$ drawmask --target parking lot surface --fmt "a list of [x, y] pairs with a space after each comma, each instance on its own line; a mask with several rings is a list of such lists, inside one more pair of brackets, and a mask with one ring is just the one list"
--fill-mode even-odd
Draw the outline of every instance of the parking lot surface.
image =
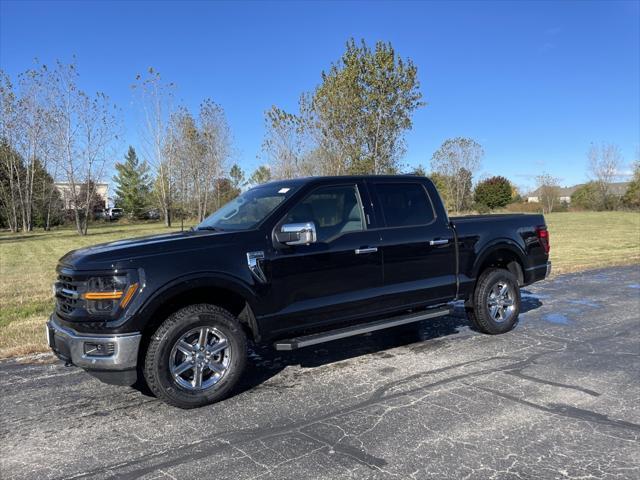
[[640, 267], [632, 266], [564, 275], [523, 289], [523, 312], [516, 330], [501, 336], [482, 335], [470, 329], [461, 309], [451, 316], [413, 326], [377, 332], [294, 352], [276, 352], [266, 347], [252, 348], [250, 365], [242, 386], [231, 399], [190, 412], [172, 408], [134, 389], [104, 385], [77, 368], [66, 368], [49, 356], [0, 362], [0, 477], [4, 479], [189, 478], [243, 479], [430, 478], [480, 479], [493, 478], [640, 478]]

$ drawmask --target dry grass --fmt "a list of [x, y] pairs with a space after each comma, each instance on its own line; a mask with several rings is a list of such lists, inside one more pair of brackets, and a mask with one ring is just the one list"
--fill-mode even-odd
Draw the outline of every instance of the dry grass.
[[[112, 224], [92, 228], [87, 237], [80, 237], [72, 230], [62, 230], [51, 232], [36, 232], [24, 235], [20, 234], [0, 233], [0, 358], [38, 352], [46, 350], [43, 325], [53, 306], [51, 285], [55, 277], [55, 267], [59, 258], [70, 250], [97, 243], [167, 231], [161, 224], [130, 225]], [[551, 235], [552, 257], [555, 274], [612, 265], [623, 265], [640, 262], [640, 214], [625, 212], [580, 212], [576, 213], [557, 213], [546, 216]]]
[[156, 234], [168, 231], [160, 223], [133, 225], [111, 224], [94, 226], [86, 237], [79, 237], [74, 230], [64, 229], [51, 232], [38, 231], [27, 234], [0, 233], [0, 358], [44, 351], [46, 347], [43, 326], [44, 322], [53, 309], [51, 286], [55, 278], [55, 268], [59, 258], [71, 250], [90, 245], [131, 237]]
[[550, 232], [551, 244], [551, 258], [554, 274], [565, 273], [607, 266], [627, 265], [640, 263], [640, 213], [634, 212], [568, 212], [548, 214], [545, 218]]

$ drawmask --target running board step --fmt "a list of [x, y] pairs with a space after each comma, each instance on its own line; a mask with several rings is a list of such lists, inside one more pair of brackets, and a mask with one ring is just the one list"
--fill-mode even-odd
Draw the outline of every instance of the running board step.
[[449, 315], [452, 311], [451, 307], [433, 309], [387, 318], [369, 323], [359, 324], [343, 328], [278, 341], [274, 343], [275, 350], [287, 351], [349, 337], [375, 331], [402, 325], [438, 317]]

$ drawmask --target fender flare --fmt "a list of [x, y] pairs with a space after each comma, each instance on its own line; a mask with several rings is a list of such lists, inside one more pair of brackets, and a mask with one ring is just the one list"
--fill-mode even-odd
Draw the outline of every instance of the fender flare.
[[258, 300], [250, 286], [240, 279], [222, 272], [210, 271], [204, 271], [190, 273], [173, 279], [169, 282], [155, 289], [137, 309], [135, 315], [144, 318], [144, 325], [148, 324], [151, 314], [169, 300], [193, 289], [206, 287], [226, 289], [236, 294], [245, 300], [249, 308], [247, 316], [247, 322], [255, 338], [260, 338], [259, 328], [253, 313]]
[[527, 263], [526, 262], [526, 254], [521, 245], [510, 239], [506, 238], [500, 238], [494, 240], [483, 246], [481, 251], [476, 257], [472, 270], [472, 278], [477, 279], [480, 268], [489, 256], [498, 250], [507, 250], [514, 254], [518, 260], [522, 269], [522, 274], [524, 275]]

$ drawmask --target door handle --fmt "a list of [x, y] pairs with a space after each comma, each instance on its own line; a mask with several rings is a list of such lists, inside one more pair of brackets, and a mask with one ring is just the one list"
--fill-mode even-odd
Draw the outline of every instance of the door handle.
[[377, 247], [369, 247], [367, 248], [363, 248], [355, 249], [355, 254], [357, 255], [361, 254], [374, 253], [378, 251]]
[[437, 245], [441, 245], [448, 244], [449, 240], [447, 239], [441, 239], [437, 240], [431, 240], [429, 243], [429, 245], [433, 246]]

